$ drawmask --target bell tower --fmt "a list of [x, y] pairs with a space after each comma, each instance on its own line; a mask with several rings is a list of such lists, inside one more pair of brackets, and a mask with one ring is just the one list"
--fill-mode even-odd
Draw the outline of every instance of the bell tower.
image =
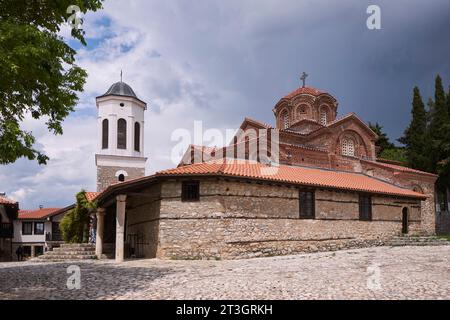
[[97, 191], [101, 192], [112, 184], [127, 181], [145, 176], [145, 165], [147, 160], [144, 156], [144, 113], [147, 108], [147, 104], [138, 98], [132, 88], [127, 84], [121, 81], [113, 84], [105, 94], [96, 98], [96, 103], [98, 111], [98, 144], [96, 157], [97, 177]]

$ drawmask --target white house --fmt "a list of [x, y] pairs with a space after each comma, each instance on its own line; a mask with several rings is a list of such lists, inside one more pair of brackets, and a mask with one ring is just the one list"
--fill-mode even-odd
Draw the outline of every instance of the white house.
[[72, 206], [65, 208], [41, 208], [37, 210], [23, 210], [19, 211], [18, 218], [13, 222], [14, 226], [14, 236], [12, 244], [12, 251], [14, 256], [14, 260], [17, 260], [16, 251], [19, 246], [22, 246], [25, 257], [33, 257], [41, 255], [46, 251], [58, 246], [63, 243], [59, 226], [59, 224], [65, 213], [73, 207]]

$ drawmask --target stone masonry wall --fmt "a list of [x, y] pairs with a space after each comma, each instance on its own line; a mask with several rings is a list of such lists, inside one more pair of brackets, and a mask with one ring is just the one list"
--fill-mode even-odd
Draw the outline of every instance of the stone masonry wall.
[[148, 258], [152, 258], [156, 257], [157, 248], [158, 244], [159, 224], [160, 198], [160, 184], [157, 184], [147, 189], [142, 191], [142, 195], [138, 196], [132, 196], [127, 199], [126, 226], [127, 243], [129, 240], [129, 235], [138, 235], [138, 246], [142, 252], [135, 252]]
[[181, 181], [165, 181], [161, 187], [158, 257], [178, 259], [200, 259], [207, 258], [224, 259], [245, 258], [266, 255], [276, 255], [310, 251], [329, 250], [379, 244], [393, 236], [401, 234], [401, 213], [404, 206], [408, 207], [411, 217], [410, 228], [411, 234], [420, 233], [420, 201], [403, 200], [394, 198], [373, 196], [373, 221], [359, 221], [358, 194], [352, 193], [316, 190], [316, 220], [299, 219], [298, 188], [283, 186], [271, 186], [263, 184], [217, 180], [202, 180], [200, 184], [200, 202], [181, 202]]
[[118, 177], [115, 176], [117, 172], [122, 170], [127, 172], [128, 176], [124, 178], [126, 181], [146, 176], [145, 175], [145, 168], [134, 168], [102, 166], [97, 166], [97, 191], [100, 192], [104, 191], [109, 186], [118, 182]]

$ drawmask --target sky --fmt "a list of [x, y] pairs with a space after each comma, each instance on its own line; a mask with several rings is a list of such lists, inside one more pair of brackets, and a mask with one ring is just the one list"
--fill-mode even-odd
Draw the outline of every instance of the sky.
[[[145, 153], [148, 158], [146, 174], [177, 166], [171, 155], [178, 142], [171, 138], [176, 129], [194, 130], [194, 121], [202, 121], [203, 129], [217, 129], [225, 135], [225, 130], [238, 128], [246, 116], [274, 125], [273, 108], [278, 100], [301, 85], [300, 76], [304, 70], [308, 73], [307, 85], [329, 92], [339, 101], [338, 115], [354, 112], [365, 121], [380, 122], [392, 140], [398, 139], [409, 122], [413, 87], [419, 86], [425, 101], [434, 94], [434, 78], [439, 73], [447, 87], [450, 83], [450, 42], [447, 37], [450, 27], [450, 2], [446, 0], [338, 0], [149, 0], [105, 0], [103, 10], [85, 15], [83, 24], [88, 44], [85, 48], [70, 38], [69, 26], [64, 27], [61, 34], [70, 45], [78, 50], [77, 64], [88, 71], [87, 83], [75, 111], [64, 122], [64, 135], [53, 136], [42, 123], [29, 118], [25, 120], [22, 127], [33, 132], [37, 139], [36, 147], [51, 157], [47, 166], [40, 166], [35, 162], [22, 159], [11, 165], [0, 166], [1, 191], [20, 202], [21, 209], [43, 207], [64, 207], [73, 203], [75, 194], [81, 190], [96, 191], [95, 155], [97, 146], [97, 126], [95, 97], [105, 93], [111, 84], [120, 80], [120, 70], [123, 70], [123, 78], [148, 105], [145, 118]], [[366, 23], [369, 15], [366, 11], [369, 5], [378, 5], [381, 10], [381, 30], [368, 30]]]

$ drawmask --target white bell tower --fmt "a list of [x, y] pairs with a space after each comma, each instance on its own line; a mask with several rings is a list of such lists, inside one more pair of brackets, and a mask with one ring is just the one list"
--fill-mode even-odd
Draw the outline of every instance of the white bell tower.
[[131, 87], [124, 82], [120, 81], [112, 85], [105, 94], [96, 98], [98, 113], [98, 150], [96, 155], [97, 177], [97, 191], [101, 192], [106, 189], [109, 185], [138, 178], [145, 176], [145, 165], [147, 160], [144, 156], [144, 113], [147, 107], [146, 103], [138, 98]]

